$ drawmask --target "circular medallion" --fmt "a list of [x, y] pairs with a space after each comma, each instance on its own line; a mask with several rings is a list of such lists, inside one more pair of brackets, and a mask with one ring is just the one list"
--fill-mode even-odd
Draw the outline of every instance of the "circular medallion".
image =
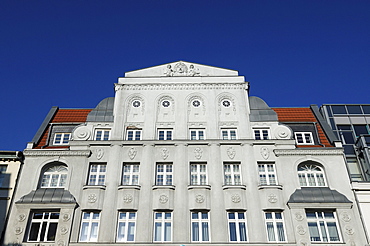
[[166, 100], [162, 102], [162, 106], [165, 107], [169, 107], [170, 106], [170, 102]]
[[222, 103], [223, 106], [225, 107], [229, 107], [231, 104], [232, 103], [228, 100], [224, 100]]
[[201, 104], [202, 103], [198, 100], [194, 100], [192, 103], [193, 106], [195, 107], [199, 107]]
[[136, 100], [135, 101], [134, 100], [132, 104], [133, 106], [134, 107], [140, 107], [141, 104], [140, 101]]

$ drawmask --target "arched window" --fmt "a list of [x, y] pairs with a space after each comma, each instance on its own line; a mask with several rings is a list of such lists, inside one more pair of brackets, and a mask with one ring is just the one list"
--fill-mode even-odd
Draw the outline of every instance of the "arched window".
[[307, 163], [300, 164], [298, 167], [298, 174], [300, 185], [300, 186], [305, 187], [311, 187], [326, 186], [325, 174], [323, 168], [313, 162], [305, 162]]
[[41, 188], [63, 188], [65, 187], [68, 171], [67, 167], [63, 165], [55, 165], [46, 169], [43, 173], [41, 181]]

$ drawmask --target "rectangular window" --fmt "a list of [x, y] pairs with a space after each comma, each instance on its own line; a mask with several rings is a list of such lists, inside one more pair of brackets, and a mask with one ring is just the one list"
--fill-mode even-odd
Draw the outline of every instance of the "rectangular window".
[[191, 234], [192, 242], [209, 242], [210, 240], [209, 226], [210, 224], [208, 212], [201, 212], [193, 211], [195, 212], [191, 212]]
[[313, 139], [312, 134], [311, 132], [295, 132], [295, 138], [297, 145], [313, 145], [314, 143]]
[[138, 185], [139, 183], [139, 163], [124, 163], [123, 167], [122, 184], [123, 185]]
[[233, 140], [237, 139], [236, 130], [237, 129], [222, 129], [221, 131], [222, 139], [225, 140]]
[[204, 140], [205, 138], [205, 130], [203, 129], [190, 129], [190, 140]]
[[54, 138], [54, 143], [52, 144], [57, 145], [68, 145], [71, 135], [71, 133], [55, 133]]
[[172, 163], [158, 163], [156, 166], [156, 185], [172, 185], [173, 183], [173, 167]]
[[259, 179], [260, 185], [277, 185], [277, 182], [275, 168], [275, 164], [271, 163], [267, 163], [261, 164], [263, 163], [259, 164], [258, 163]]
[[82, 216], [81, 227], [79, 242], [97, 242], [98, 237], [100, 214], [99, 212], [83, 212]]
[[265, 212], [265, 217], [266, 227], [268, 239], [269, 242], [282, 242], [286, 241], [286, 240], [283, 217], [281, 212]]
[[227, 213], [228, 217], [229, 235], [229, 241], [232, 242], [243, 242], [247, 241], [246, 218], [245, 212], [229, 212]]
[[90, 167], [88, 183], [88, 185], [105, 185], [106, 169], [106, 164], [91, 164]]
[[191, 174], [190, 181], [190, 185], [207, 185], [207, 165], [204, 163], [192, 163], [190, 166], [190, 176]]
[[154, 241], [159, 242], [167, 242], [172, 240], [172, 212], [155, 212], [154, 215]]
[[126, 140], [141, 140], [141, 134], [142, 130], [141, 129], [131, 130], [128, 129], [126, 133]]
[[241, 185], [241, 180], [240, 167], [240, 163], [224, 163], [224, 184], [227, 185]]
[[59, 217], [60, 212], [33, 212], [31, 216], [32, 216], [31, 223], [29, 229], [28, 237], [27, 241], [30, 242], [54, 242], [58, 225]]
[[339, 232], [337, 225], [337, 221], [335, 213], [330, 211], [306, 211], [306, 215], [307, 219], [311, 242], [336, 242], [340, 241], [340, 237]]
[[[0, 165], [0, 187], [2, 187], [6, 174], [5, 174], [7, 169], [7, 165]], [[3, 184], [6, 185], [8, 184]]]
[[254, 132], [254, 136], [255, 140], [266, 140], [270, 139], [269, 129], [255, 129], [253, 130]]
[[95, 140], [100, 141], [105, 141], [109, 140], [110, 134], [110, 129], [96, 129], [95, 132]]
[[118, 216], [117, 235], [117, 242], [130, 242], [135, 241], [135, 237], [136, 219], [136, 212], [119, 212]]
[[172, 140], [172, 136], [173, 130], [171, 129], [159, 129], [158, 132], [158, 140]]

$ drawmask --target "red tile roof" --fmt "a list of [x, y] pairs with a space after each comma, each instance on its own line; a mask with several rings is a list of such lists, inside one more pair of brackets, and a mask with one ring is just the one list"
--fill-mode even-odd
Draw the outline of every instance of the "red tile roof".
[[[318, 135], [319, 135], [320, 143], [326, 147], [334, 147], [329, 141], [326, 136], [322, 128], [318, 122], [310, 108], [271, 108], [277, 113], [279, 122], [315, 122], [317, 127]], [[319, 145], [300, 145], [296, 147], [323, 147], [324, 146]]]

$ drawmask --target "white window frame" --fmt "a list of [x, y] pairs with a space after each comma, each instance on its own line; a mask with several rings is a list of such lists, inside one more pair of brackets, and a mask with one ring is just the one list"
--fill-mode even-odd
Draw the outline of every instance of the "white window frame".
[[[153, 237], [153, 241], [156, 242], [172, 242], [173, 224], [172, 222], [173, 214], [172, 212], [154, 212], [154, 216]], [[166, 225], [167, 225], [169, 224], [170, 233], [169, 238], [167, 237], [166, 239], [166, 236], [168, 236], [166, 229], [167, 229]], [[166, 218], [169, 214], [170, 218]], [[158, 236], [160, 237], [158, 239], [157, 235]], [[161, 217], [157, 217], [157, 215], [159, 216]]]
[[206, 163], [190, 163], [190, 185], [206, 185], [208, 184], [207, 165]]
[[[265, 225], [267, 237], [268, 242], [286, 242], [286, 232], [285, 228], [284, 221], [283, 213], [279, 211], [280, 212], [270, 211], [265, 211], [264, 213], [265, 221]], [[279, 233], [278, 227], [281, 225], [283, 231], [282, 235], [281, 233]], [[271, 214], [271, 218], [267, 218], [267, 214]], [[278, 213], [282, 217], [278, 218], [277, 218]], [[269, 226], [273, 225], [271, 226], [269, 231]]]
[[[82, 213], [81, 225], [80, 229], [79, 242], [96, 242], [98, 241], [100, 222], [100, 212], [94, 211], [96, 212], [86, 211]], [[83, 238], [82, 235], [85, 223], [87, 230], [86, 238]], [[95, 233], [91, 233], [93, 232], [96, 227]], [[86, 219], [85, 216], [89, 216]]]
[[123, 166], [122, 181], [122, 185], [139, 185], [140, 164], [138, 163], [124, 163]]
[[276, 172], [275, 163], [258, 163], [259, 182], [259, 185], [278, 185], [277, 175]]
[[4, 181], [6, 175], [7, 165], [0, 165], [0, 186], [1, 188], [3, 184], [2, 184]]
[[[90, 164], [89, 170], [88, 185], [105, 185], [106, 175], [106, 170], [107, 166], [104, 162], [104, 164], [93, 163], [95, 164]], [[96, 170], [95, 168], [96, 165]]]
[[[71, 133], [56, 133], [55, 132], [54, 137], [53, 145], [68, 145], [69, 143], [70, 138], [71, 140]], [[60, 136], [60, 138], [57, 137]], [[56, 140], [59, 139], [58, 141]]]
[[221, 131], [221, 139], [224, 140], [234, 140], [238, 139], [237, 134], [237, 129], [235, 128], [222, 128]]
[[[229, 238], [229, 242], [246, 242], [248, 241], [247, 224], [246, 214], [247, 213], [238, 211], [232, 212], [227, 212], [228, 227]], [[233, 223], [235, 226], [235, 234], [231, 236], [231, 229]], [[243, 230], [244, 235], [240, 235]], [[236, 238], [233, 240], [232, 236]], [[235, 218], [230, 218], [232, 216]]]
[[[94, 140], [99, 141], [108, 141], [110, 138], [111, 129], [95, 129], [95, 133]], [[98, 136], [100, 132], [100, 137], [98, 137]]]
[[300, 164], [298, 167], [298, 172], [297, 170], [300, 186], [303, 187], [326, 187], [327, 183], [324, 170], [321, 166], [314, 164]]
[[[296, 132], [294, 133], [295, 137], [296, 143], [298, 145], [314, 145], [314, 141], [313, 137], [312, 132]], [[298, 139], [299, 134], [301, 136], [302, 142], [299, 142]]]
[[268, 128], [253, 128], [254, 139], [257, 140], [266, 140], [271, 139], [270, 134], [270, 129]]
[[[191, 214], [191, 242], [210, 242], [211, 240], [210, 235], [211, 237], [210, 230], [210, 223], [209, 212], [192, 211]], [[196, 228], [194, 227], [196, 224], [198, 231], [197, 235], [193, 235]], [[207, 235], [203, 235], [203, 231], [207, 231]], [[204, 217], [201, 215], [206, 215], [206, 218], [202, 218]], [[203, 226], [206, 226], [206, 230], [204, 230]], [[193, 217], [197, 216], [197, 218]]]
[[[27, 242], [55, 242], [55, 238], [57, 235], [57, 231], [60, 214], [60, 212], [58, 211], [51, 212], [50, 210], [49, 212], [43, 211], [33, 211], [31, 217], [32, 215], [31, 219], [27, 237]], [[37, 225], [35, 224], [39, 224], [39, 226], [36, 240], [32, 240], [30, 239], [32, 228], [33, 230], [33, 225]], [[54, 239], [52, 240], [48, 240], [48, 236], [51, 224], [56, 224], [55, 230], [54, 233]], [[38, 214], [42, 214], [42, 218], [40, 219], [34, 217]], [[52, 214], [57, 215], [57, 218], [51, 218]], [[42, 231], [44, 231], [44, 235], [41, 235]], [[45, 230], [42, 229], [45, 228]]]
[[66, 186], [66, 182], [68, 175], [68, 170], [66, 166], [62, 165], [55, 165], [48, 168], [44, 171], [42, 175], [40, 187], [43, 188], [63, 188]]
[[[126, 140], [130, 141], [134, 141], [141, 140], [142, 138], [142, 130], [140, 129], [127, 129], [126, 132]], [[131, 134], [129, 133], [132, 133], [132, 137], [128, 136]], [[140, 136], [137, 136], [138, 135]]]
[[[306, 216], [309, 230], [310, 238], [311, 242], [315, 243], [320, 242], [342, 242], [340, 230], [335, 212], [331, 211], [306, 211]], [[337, 240], [332, 240], [332, 238], [330, 234], [331, 231], [327, 228], [329, 223], [333, 224], [334, 222], [334, 226], [336, 230], [337, 235]], [[311, 229], [316, 228], [316, 232], [318, 237], [312, 237], [313, 230]], [[314, 213], [315, 217], [316, 218], [312, 218], [312, 216], [308, 216], [308, 214]], [[333, 215], [327, 218], [325, 215], [329, 213]], [[314, 238], [319, 240], [313, 240]]]
[[173, 163], [157, 163], [156, 166], [156, 185], [173, 185]]
[[134, 211], [122, 211], [118, 213], [117, 233], [116, 242], [133, 242], [135, 241], [136, 229], [136, 221], [137, 213]]
[[241, 165], [240, 163], [236, 163], [224, 162], [224, 185], [242, 185], [241, 170]]
[[[157, 132], [157, 139], [160, 140], [173, 140], [173, 129], [158, 129]], [[163, 132], [163, 136], [162, 138], [164, 139], [161, 139], [161, 132]]]
[[189, 139], [192, 140], [204, 140], [206, 139], [205, 134], [205, 129], [189, 129]]

